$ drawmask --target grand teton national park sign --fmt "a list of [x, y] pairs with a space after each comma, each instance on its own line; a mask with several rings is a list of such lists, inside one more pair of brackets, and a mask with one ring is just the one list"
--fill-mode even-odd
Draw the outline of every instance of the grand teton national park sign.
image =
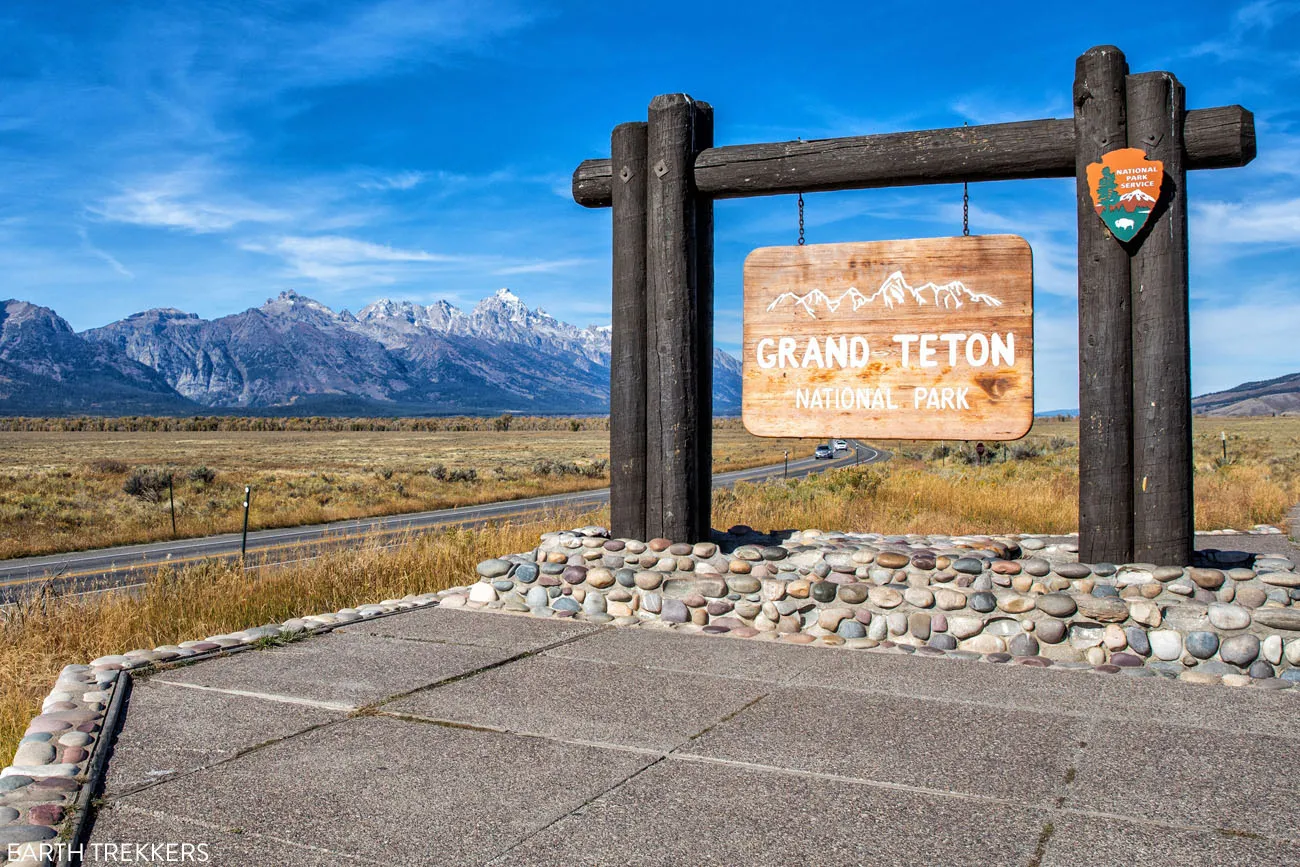
[[837, 436], [871, 438], [977, 440], [1014, 440], [1026, 434], [1033, 420], [1032, 254], [1027, 241], [1017, 236], [1001, 235], [761, 248], [748, 255], [744, 270], [743, 422], [748, 431], [760, 436]]

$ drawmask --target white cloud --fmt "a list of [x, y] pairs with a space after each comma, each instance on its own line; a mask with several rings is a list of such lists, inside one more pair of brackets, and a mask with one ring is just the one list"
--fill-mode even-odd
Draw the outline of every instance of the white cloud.
[[90, 239], [84, 227], [78, 226], [76, 232], [83, 242], [83, 249], [91, 255], [102, 260], [120, 275], [132, 279], [136, 276], [110, 253], [96, 246]]
[[384, 191], [389, 190], [396, 190], [403, 191], [412, 189], [422, 183], [428, 178], [428, 174], [424, 172], [408, 170], [360, 182], [359, 186], [364, 189]]
[[568, 269], [595, 261], [588, 258], [568, 258], [566, 259], [543, 260], [528, 262], [504, 267], [494, 270], [493, 275], [504, 276], [520, 274], [549, 273]]
[[1198, 242], [1217, 244], [1239, 244], [1262, 243], [1292, 245], [1300, 243], [1300, 197], [1267, 201], [1232, 202], [1218, 201], [1194, 202], [1191, 207], [1192, 217], [1190, 231]]
[[465, 257], [434, 253], [421, 250], [399, 248], [336, 235], [316, 236], [282, 236], [261, 242], [251, 241], [240, 245], [245, 250], [281, 256], [293, 275], [321, 282], [346, 286], [388, 284], [396, 282], [413, 268], [447, 265], [466, 261]]
[[207, 169], [187, 169], [146, 179], [86, 208], [90, 213], [106, 221], [179, 230], [200, 234], [225, 231], [243, 223], [274, 223], [289, 220], [293, 215], [290, 211], [260, 204], [238, 195], [208, 192], [212, 180]]

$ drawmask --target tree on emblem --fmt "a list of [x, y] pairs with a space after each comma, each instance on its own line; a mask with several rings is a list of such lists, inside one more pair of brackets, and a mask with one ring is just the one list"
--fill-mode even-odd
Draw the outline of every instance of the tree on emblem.
[[1105, 166], [1098, 183], [1098, 199], [1099, 207], [1105, 210], [1114, 210], [1119, 207], [1121, 203], [1116, 178], [1112, 168]]

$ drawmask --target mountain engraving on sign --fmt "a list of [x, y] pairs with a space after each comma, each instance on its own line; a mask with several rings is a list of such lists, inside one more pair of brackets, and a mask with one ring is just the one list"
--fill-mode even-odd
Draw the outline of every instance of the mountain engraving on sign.
[[1016, 236], [970, 237], [756, 249], [746, 261], [742, 408], [745, 427], [759, 436], [846, 436], [919, 439], [1014, 439], [1024, 435], [1032, 421], [1032, 260], [1028, 243]]
[[[960, 281], [952, 281], [941, 286], [928, 282], [916, 288], [909, 285], [900, 271], [890, 274], [873, 295], [866, 296], [855, 287], [851, 287], [837, 298], [831, 299], [820, 289], [815, 289], [801, 296], [791, 292], [783, 292], [766, 308], [770, 312], [787, 303], [791, 303], [801, 308], [812, 317], [816, 318], [815, 308], [824, 307], [833, 314], [847, 299], [853, 312], [865, 305], [879, 301], [889, 308], [905, 303], [909, 297], [918, 305], [930, 305], [946, 308], [958, 308], [964, 305], [963, 297], [971, 302], [1000, 306], [1002, 302], [990, 295], [972, 292]], [[931, 294], [928, 302], [925, 296], [927, 290]]]

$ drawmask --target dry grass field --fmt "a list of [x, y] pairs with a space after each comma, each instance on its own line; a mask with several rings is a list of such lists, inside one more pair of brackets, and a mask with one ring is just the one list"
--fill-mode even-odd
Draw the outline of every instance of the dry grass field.
[[[36, 596], [0, 614], [0, 755], [11, 752], [62, 666], [108, 653], [161, 645], [414, 592], [429, 592], [472, 580], [474, 564], [488, 556], [530, 549], [544, 530], [608, 520], [603, 510], [472, 531], [449, 529], [412, 538], [403, 545], [335, 551], [313, 562], [246, 572], [233, 565], [203, 564], [161, 573], [137, 591], [63, 598]], [[744, 523], [763, 530], [813, 527], [891, 532], [1067, 532], [1075, 529], [1077, 430], [1074, 422], [1043, 422], [1028, 437], [979, 466], [967, 462], [966, 450], [934, 443], [893, 443], [897, 458], [883, 465], [842, 469], [807, 479], [739, 487], [714, 493], [714, 526]], [[1300, 500], [1300, 419], [1245, 419], [1219, 422], [1198, 420], [1196, 431], [1198, 526], [1203, 529], [1279, 522], [1288, 507]], [[270, 475], [291, 477], [273, 455], [219, 438], [186, 458], [201, 456], [212, 466], [224, 461]], [[358, 478], [375, 478], [375, 447], [313, 439], [309, 460], [347, 461]], [[781, 444], [747, 445], [748, 439], [735, 430], [719, 433], [718, 456], [764, 464]], [[448, 458], [449, 452], [397, 441], [384, 455], [392, 464]], [[509, 440], [517, 449], [532, 448], [528, 461], [572, 453], [578, 440]], [[442, 445], [467, 459], [481, 453], [459, 439]], [[149, 455], [160, 463], [176, 453], [163, 444]], [[1222, 461], [1220, 430], [1228, 432], [1229, 461]], [[592, 455], [603, 456], [603, 440], [587, 439]], [[77, 467], [102, 457], [102, 452], [80, 455]], [[316, 472], [309, 463], [297, 472]]]
[[[608, 431], [584, 428], [579, 430], [384, 431], [0, 432], [0, 559], [172, 538], [170, 497], [165, 482], [150, 488], [147, 481], [172, 475], [178, 536], [187, 538], [240, 530], [244, 485], [253, 486], [250, 528], [259, 529], [446, 508], [607, 486]], [[717, 472], [780, 462], [785, 448], [794, 456], [810, 455], [816, 441], [758, 439], [747, 434], [736, 420], [718, 420], [715, 433], [714, 467]], [[124, 484], [139, 470], [145, 487], [135, 496], [124, 492]]]

